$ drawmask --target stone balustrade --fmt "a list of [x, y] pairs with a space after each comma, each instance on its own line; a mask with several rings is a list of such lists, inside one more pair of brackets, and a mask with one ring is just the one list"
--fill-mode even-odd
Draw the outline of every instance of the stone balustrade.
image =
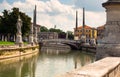
[[63, 75], [57, 76], [55, 77], [120, 77], [120, 58], [118, 57], [108, 57], [106, 58], [105, 58], [101, 60], [95, 62], [91, 64], [85, 66], [79, 69], [74, 70], [70, 72], [67, 72], [67, 73]]

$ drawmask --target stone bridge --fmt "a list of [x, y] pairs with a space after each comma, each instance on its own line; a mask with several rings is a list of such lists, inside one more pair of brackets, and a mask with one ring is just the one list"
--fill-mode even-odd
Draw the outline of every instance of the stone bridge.
[[71, 49], [79, 49], [80, 47], [80, 42], [78, 41], [72, 40], [60, 39], [47, 39], [43, 40], [40, 40], [39, 43], [45, 45], [51, 44], [50, 45], [54, 44], [58, 45], [63, 44], [67, 45], [71, 47]]

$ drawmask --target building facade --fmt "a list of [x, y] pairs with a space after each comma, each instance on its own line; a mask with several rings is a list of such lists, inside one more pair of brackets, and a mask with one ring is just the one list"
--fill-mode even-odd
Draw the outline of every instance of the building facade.
[[58, 33], [54, 32], [39, 32], [38, 34], [38, 38], [41, 39], [58, 39]]
[[[86, 25], [84, 26], [84, 30], [83, 30], [83, 26], [78, 27], [77, 30], [74, 29], [74, 37], [76, 37], [77, 35], [78, 39], [80, 39], [82, 37], [83, 34], [84, 33], [85, 36], [86, 36], [86, 39], [90, 40], [89, 39], [93, 39], [94, 38], [94, 39], [97, 39], [97, 30], [95, 28], [92, 28], [89, 26]], [[84, 32], [83, 32], [84, 31]]]

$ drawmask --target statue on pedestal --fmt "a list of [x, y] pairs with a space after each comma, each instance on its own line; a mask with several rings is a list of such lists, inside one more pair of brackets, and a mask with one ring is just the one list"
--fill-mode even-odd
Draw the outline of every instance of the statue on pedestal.
[[19, 15], [17, 22], [16, 26], [17, 24], [17, 34], [21, 34], [22, 20], [21, 21], [20, 17]]
[[19, 15], [17, 22], [16, 27], [17, 25], [17, 27], [16, 40], [16, 45], [17, 43], [20, 47], [21, 46], [23, 42], [22, 39], [21, 26], [22, 28], [22, 20], [21, 20]]

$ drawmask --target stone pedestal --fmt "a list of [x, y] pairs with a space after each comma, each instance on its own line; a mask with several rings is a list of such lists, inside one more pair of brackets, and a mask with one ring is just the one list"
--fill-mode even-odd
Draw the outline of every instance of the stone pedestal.
[[33, 41], [33, 34], [30, 34], [29, 37], [29, 44], [33, 45], [34, 44]]
[[38, 38], [37, 31], [37, 27], [34, 27], [34, 43], [37, 44], [38, 44]]
[[120, 56], [120, 0], [109, 0], [105, 3], [103, 3], [103, 6], [106, 10], [107, 16], [107, 20], [105, 25], [104, 38], [102, 40], [102, 44], [97, 47], [97, 51], [96, 58], [97, 60], [108, 56], [116, 56], [114, 57], [118, 56], [116, 57]]
[[34, 43], [37, 44], [38, 44], [37, 37], [34, 37]]
[[16, 37], [16, 44], [20, 46], [21, 47], [23, 43], [21, 34], [17, 34]]

